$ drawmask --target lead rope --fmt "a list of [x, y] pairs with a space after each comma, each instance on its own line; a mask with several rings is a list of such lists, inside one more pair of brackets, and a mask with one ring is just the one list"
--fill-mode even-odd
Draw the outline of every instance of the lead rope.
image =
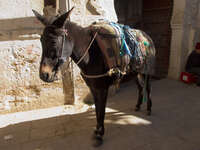
[[93, 38], [88, 46], [88, 47], [85, 52], [84, 54], [76, 64], [78, 65], [84, 58], [88, 52], [92, 44], [96, 37], [98, 32], [96, 32]]

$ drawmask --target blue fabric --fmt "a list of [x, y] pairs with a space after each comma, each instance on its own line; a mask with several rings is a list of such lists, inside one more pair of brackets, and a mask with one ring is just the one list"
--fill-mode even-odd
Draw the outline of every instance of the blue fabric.
[[128, 44], [131, 51], [133, 55], [136, 65], [139, 65], [143, 63], [143, 60], [140, 60], [143, 58], [144, 59], [143, 53], [142, 52], [138, 41], [137, 40], [136, 32], [134, 36], [133, 32], [131, 32], [131, 28], [130, 27], [126, 28], [128, 27], [124, 28], [126, 40], [127, 44]]
[[119, 31], [122, 45], [121, 44], [120, 53], [121, 57], [122, 56], [126, 54], [128, 54], [131, 58], [132, 56], [132, 55], [130, 51], [129, 46], [127, 44], [125, 35], [124, 31], [123, 27], [124, 29], [124, 25], [119, 24], [112, 22], [110, 22], [110, 25], [117, 29]]
[[136, 33], [134, 33], [132, 29], [129, 26], [116, 23], [112, 22], [110, 22], [111, 27], [112, 26], [119, 31], [120, 35], [121, 41], [120, 56], [125, 56], [123, 55], [127, 54], [132, 58], [134, 58], [136, 65], [141, 65], [143, 62], [144, 61], [140, 59], [144, 59], [144, 57], [139, 44], [137, 40]]

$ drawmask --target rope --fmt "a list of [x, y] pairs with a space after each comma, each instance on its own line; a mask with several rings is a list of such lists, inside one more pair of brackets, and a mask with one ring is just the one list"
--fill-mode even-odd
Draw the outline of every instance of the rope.
[[101, 78], [107, 76], [109, 76], [108, 72], [103, 74], [97, 75], [87, 75], [82, 72], [81, 71], [81, 75], [82, 75], [87, 78], [93, 78], [91, 79], [97, 78]]
[[114, 74], [118, 74], [125, 75], [125, 73], [120, 71], [118, 68], [113, 68], [109, 70], [105, 73], [98, 75], [87, 75], [82, 72], [81, 73], [84, 77], [89, 78], [94, 78], [92, 79], [96, 78], [99, 78], [107, 76], [111, 76], [110, 77]]
[[78, 65], [84, 58], [88, 52], [93, 42], [96, 37], [98, 32], [96, 32], [93, 38], [88, 46], [88, 47], [85, 52], [84, 54], [76, 64]]
[[[113, 72], [110, 70], [108, 72], [103, 74], [97, 75], [87, 75], [82, 72], [81, 71], [81, 75], [82, 75], [87, 78], [99, 78], [107, 76], [111, 76], [109, 75]], [[76, 64], [78, 65], [83, 59], [85, 57], [89, 50], [93, 42], [96, 37], [98, 32], [96, 32], [93, 38], [87, 48], [84, 54]], [[67, 68], [68, 68], [72, 61], [73, 60], [71, 60], [68, 65]], [[62, 74], [64, 75], [66, 75], [64, 74], [68, 71], [64, 70], [66, 71]], [[64, 41], [65, 39], [65, 34], [64, 36]], [[64, 45], [63, 43], [63, 47], [64, 49]]]

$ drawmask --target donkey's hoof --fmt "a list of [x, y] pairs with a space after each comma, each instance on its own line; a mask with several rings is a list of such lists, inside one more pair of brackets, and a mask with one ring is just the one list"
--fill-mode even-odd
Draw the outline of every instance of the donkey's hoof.
[[93, 141], [93, 146], [96, 147], [98, 147], [102, 145], [103, 143], [103, 136], [99, 134], [100, 133], [96, 130], [95, 129], [92, 137], [94, 142]]
[[135, 107], [135, 111], [138, 112], [136, 111], [140, 111], [140, 107]]
[[147, 116], [150, 116], [151, 114], [151, 110], [147, 110]]
[[102, 145], [103, 144], [103, 140], [102, 136], [98, 135], [96, 135], [95, 139], [94, 137], [94, 141], [93, 145], [94, 147], [98, 147]]

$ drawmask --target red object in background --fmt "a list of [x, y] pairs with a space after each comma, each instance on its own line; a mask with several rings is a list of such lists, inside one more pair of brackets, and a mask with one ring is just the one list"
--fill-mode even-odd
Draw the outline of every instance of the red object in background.
[[180, 78], [180, 80], [186, 83], [190, 83], [188, 84], [192, 83], [195, 83], [197, 79], [193, 74], [186, 72], [182, 72]]
[[198, 42], [195, 47], [196, 49], [200, 49], [200, 43]]

